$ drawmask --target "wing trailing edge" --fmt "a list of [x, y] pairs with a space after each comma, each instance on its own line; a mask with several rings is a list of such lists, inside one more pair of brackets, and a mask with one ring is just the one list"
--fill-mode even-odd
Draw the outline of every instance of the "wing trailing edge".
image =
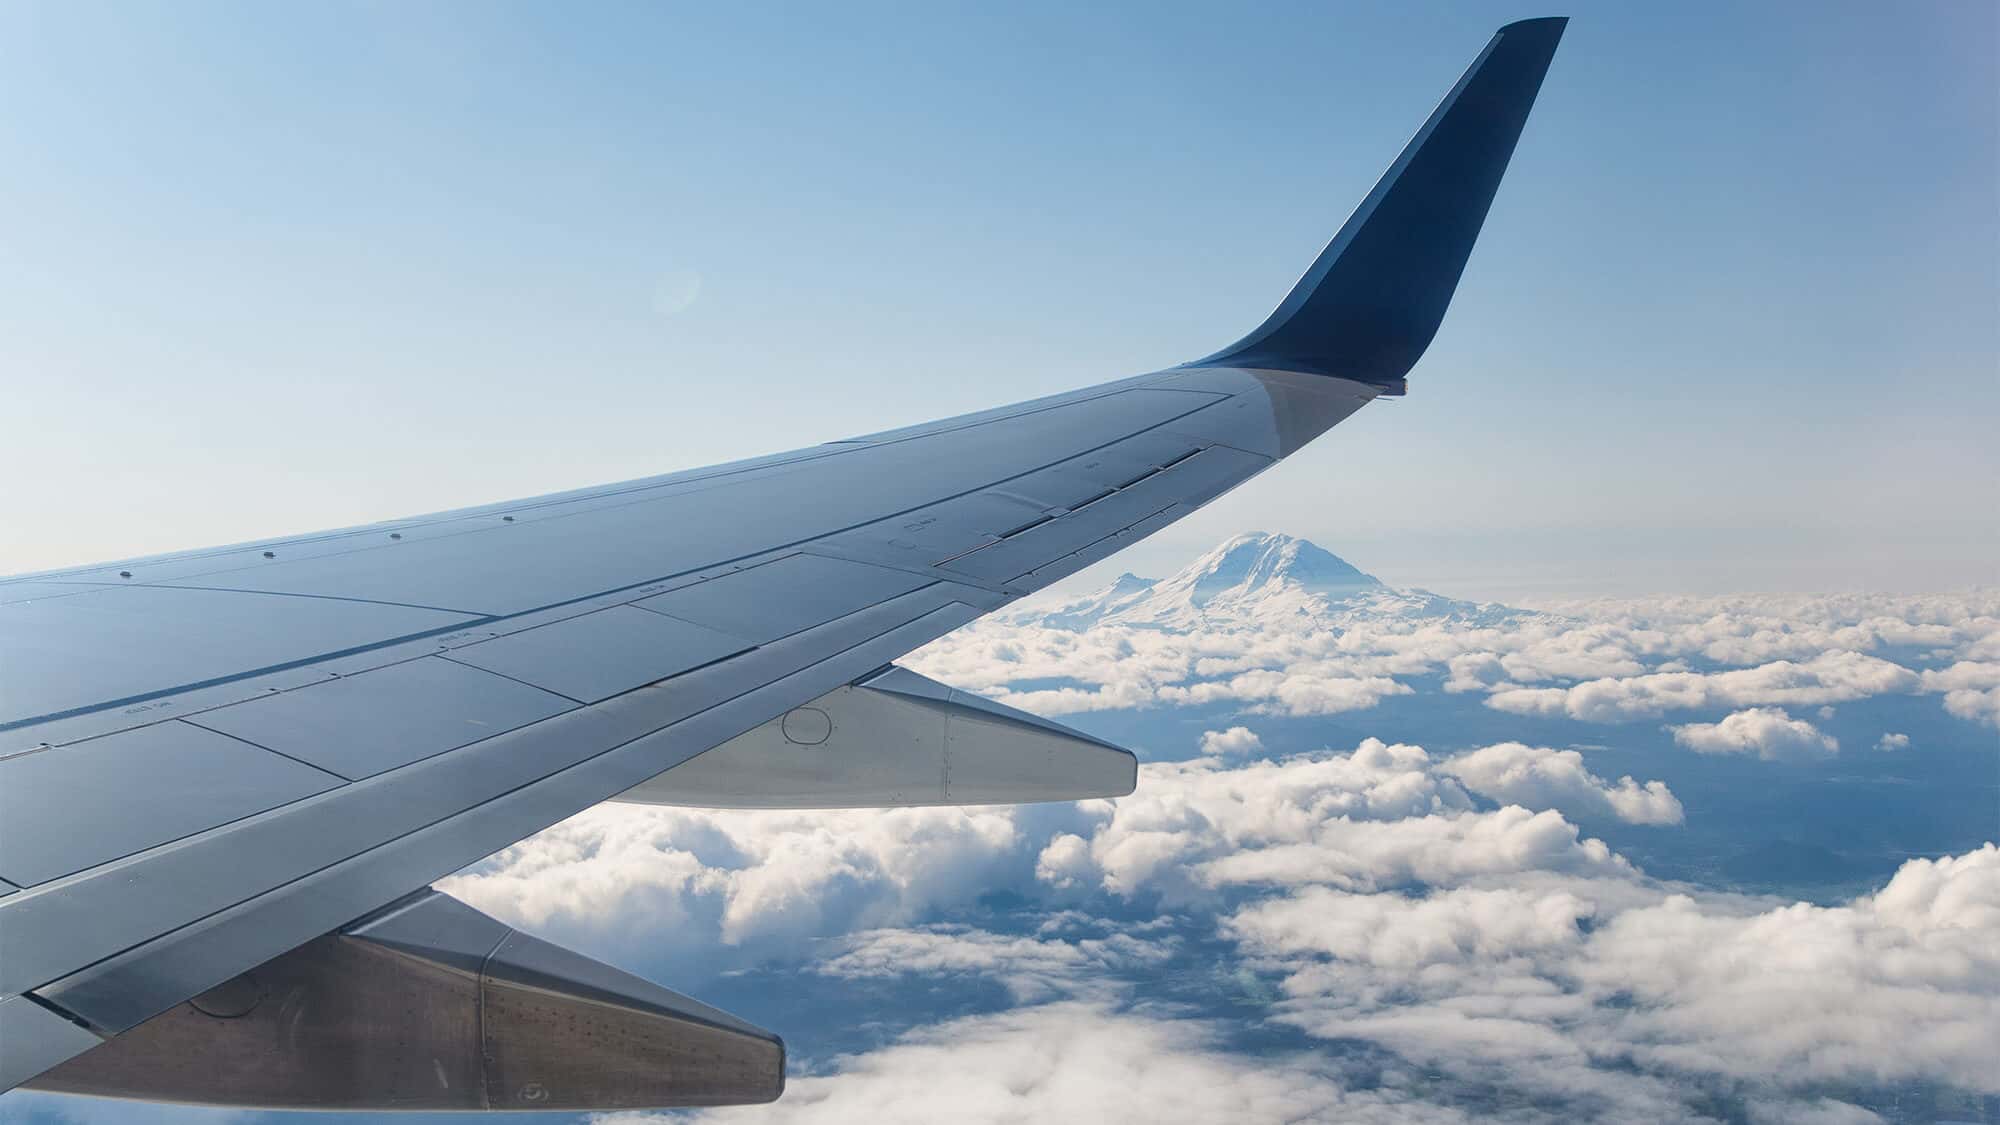
[[1187, 366], [1271, 369], [1342, 377], [1395, 393], [1436, 334], [1567, 23], [1564, 16], [1517, 21], [1500, 29], [1285, 299], [1260, 327], [1233, 345]]
[[508, 927], [441, 893], [429, 889], [225, 982], [42, 1074], [28, 1086], [45, 1091], [187, 1103], [280, 1109], [400, 1111], [597, 1110], [750, 1104], [774, 1101], [784, 1089], [785, 1049], [778, 1036], [700, 1002]]

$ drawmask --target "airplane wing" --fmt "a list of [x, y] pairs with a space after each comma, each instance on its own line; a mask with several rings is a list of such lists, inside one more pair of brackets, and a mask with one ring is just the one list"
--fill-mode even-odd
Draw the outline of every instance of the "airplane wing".
[[888, 666], [902, 654], [1122, 549], [1245, 481], [1381, 395], [1395, 395], [1437, 329], [1564, 27], [1550, 18], [1501, 28], [1272, 317], [1239, 343], [1191, 364], [1036, 401], [712, 468], [330, 532], [0, 580], [0, 1091], [17, 1085], [168, 1100], [305, 1107], [598, 1108], [769, 1100], [783, 1088], [783, 1049], [776, 1037], [667, 990], [528, 937], [427, 889], [429, 883], [607, 798], [708, 805], [811, 807], [1061, 799], [1130, 792], [1134, 763], [1123, 750]]

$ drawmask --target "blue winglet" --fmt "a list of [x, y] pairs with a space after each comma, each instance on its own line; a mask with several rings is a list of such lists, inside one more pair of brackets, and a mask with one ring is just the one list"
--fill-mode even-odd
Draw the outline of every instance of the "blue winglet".
[[1405, 377], [1434, 338], [1566, 25], [1566, 17], [1523, 20], [1501, 28], [1283, 302], [1260, 327], [1230, 347], [1186, 366], [1264, 368], [1339, 376], [1401, 394]]

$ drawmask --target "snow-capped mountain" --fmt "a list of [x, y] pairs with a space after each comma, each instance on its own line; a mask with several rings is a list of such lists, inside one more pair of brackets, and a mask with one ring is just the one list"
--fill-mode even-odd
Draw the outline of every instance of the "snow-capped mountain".
[[1230, 537], [1168, 579], [1152, 580], [1126, 573], [1098, 592], [1058, 603], [1023, 606], [1013, 619], [1077, 631], [1104, 623], [1168, 629], [1269, 622], [1274, 618], [1306, 617], [1333, 627], [1359, 617], [1447, 618], [1470, 623], [1497, 622], [1521, 613], [1503, 605], [1458, 601], [1422, 590], [1391, 587], [1311, 542], [1289, 535], [1252, 532]]

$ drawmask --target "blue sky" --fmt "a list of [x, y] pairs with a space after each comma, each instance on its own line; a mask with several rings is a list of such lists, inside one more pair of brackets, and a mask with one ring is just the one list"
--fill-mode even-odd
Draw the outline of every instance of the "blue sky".
[[[0, 450], [0, 572], [338, 525], [699, 465], [967, 410], [1181, 362], [1238, 337], [1276, 302], [1496, 25], [1540, 10], [1512, 4], [1196, 6], [598, 6], [585, 14], [529, 5], [7, 5], [0, 15], [0, 361], [10, 424]], [[1926, 3], [1887, 19], [1876, 6], [1580, 6], [1450, 315], [1405, 401], [1383, 406], [1117, 565], [1163, 573], [1223, 533], [1259, 524], [1313, 536], [1377, 573], [1473, 595], [1802, 588], [1932, 589], [1994, 580], [1999, 236], [1993, 7]]]

